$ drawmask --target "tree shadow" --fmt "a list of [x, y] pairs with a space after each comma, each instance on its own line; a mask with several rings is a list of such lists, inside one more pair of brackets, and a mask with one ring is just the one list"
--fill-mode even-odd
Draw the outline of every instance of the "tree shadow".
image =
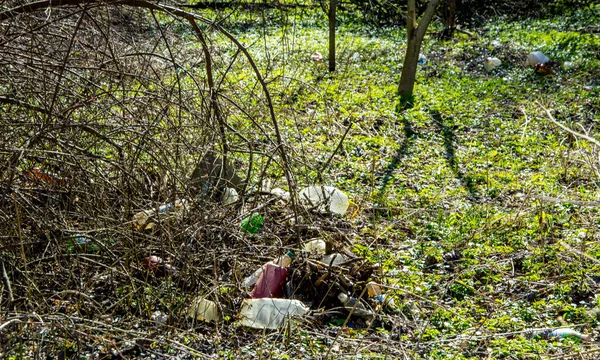
[[403, 127], [403, 131], [405, 136], [400, 147], [385, 170], [384, 170], [380, 188], [378, 194], [380, 198], [385, 194], [388, 185], [393, 176], [394, 171], [395, 171], [402, 160], [408, 155], [411, 148], [417, 135], [413, 128], [411, 122], [407, 118], [403, 117], [402, 120]]
[[479, 194], [478, 194], [475, 182], [470, 176], [466, 176], [460, 168], [457, 162], [455, 144], [457, 140], [452, 127], [447, 125], [444, 121], [439, 111], [432, 111], [431, 115], [435, 126], [441, 134], [443, 138], [443, 143], [445, 150], [445, 157], [448, 165], [461, 184], [468, 192], [467, 199], [474, 201], [479, 200]]

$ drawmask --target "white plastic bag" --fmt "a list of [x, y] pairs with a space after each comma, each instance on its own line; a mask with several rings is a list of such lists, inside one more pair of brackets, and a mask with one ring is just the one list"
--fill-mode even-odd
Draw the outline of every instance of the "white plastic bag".
[[539, 63], [544, 64], [550, 60], [546, 55], [539, 51], [535, 51], [527, 55], [527, 60], [526, 58], [525, 66], [528, 66], [533, 67], [537, 64]]
[[221, 199], [222, 204], [225, 205], [229, 205], [234, 203], [238, 201], [239, 200], [239, 196], [237, 192], [234, 188], [231, 188], [227, 187], [223, 192]]
[[325, 211], [329, 210], [333, 213], [340, 215], [344, 215], [349, 206], [349, 201], [348, 196], [338, 189], [331, 186], [314, 185], [306, 188], [299, 192], [299, 201], [312, 206], [316, 206], [318, 211]]
[[308, 242], [304, 244], [303, 249], [304, 250], [306, 251], [324, 255], [326, 252], [326, 247], [327, 245], [325, 241], [321, 239], [316, 239], [314, 240], [308, 241]]
[[258, 329], [277, 329], [282, 327], [288, 317], [307, 314], [309, 310], [302, 302], [297, 300], [270, 298], [259, 298], [255, 299], [245, 299], [243, 301], [240, 313], [241, 319], [241, 325]]
[[486, 71], [490, 72], [501, 65], [502, 64], [501, 60], [495, 57], [487, 57], [484, 63], [484, 67]]

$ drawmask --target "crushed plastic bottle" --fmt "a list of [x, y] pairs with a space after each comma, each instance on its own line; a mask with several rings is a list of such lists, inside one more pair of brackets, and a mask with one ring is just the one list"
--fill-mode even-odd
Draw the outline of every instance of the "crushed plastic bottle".
[[370, 297], [382, 295], [382, 291], [380, 285], [374, 282], [370, 282], [366, 284], [368, 296]]
[[549, 338], [567, 338], [578, 339], [582, 341], [589, 341], [591, 336], [583, 334], [575, 330], [568, 328], [558, 328], [560, 329], [555, 329], [549, 332], [548, 335]]
[[385, 309], [393, 313], [399, 312], [395, 303], [394, 299], [386, 294], [382, 294], [381, 286], [374, 282], [370, 282], [366, 284], [367, 292], [369, 297], [374, 299], [378, 303], [382, 305]]
[[347, 310], [350, 311], [354, 308], [353, 314], [360, 317], [367, 319], [373, 319], [374, 313], [365, 306], [366, 305], [359, 301], [356, 305], [357, 299], [353, 297], [350, 297], [342, 292], [337, 297]]
[[173, 214], [179, 216], [187, 209], [187, 202], [184, 198], [180, 200], [176, 200], [174, 204], [170, 203], [164, 204], [158, 207], [158, 211], [154, 209], [150, 209], [141, 211], [137, 213], [133, 216], [133, 226], [137, 229], [151, 229], [157, 224], [150, 220], [151, 217], [160, 217], [167, 216]]
[[525, 66], [532, 67], [533, 67], [537, 64], [544, 64], [550, 60], [546, 55], [539, 51], [535, 51], [527, 55], [527, 58], [525, 62]]
[[347, 195], [335, 187], [315, 185], [306, 188], [299, 192], [299, 200], [311, 207], [316, 207], [317, 210], [323, 212], [329, 211], [338, 215], [344, 215], [349, 206], [349, 200]]
[[242, 220], [241, 225], [242, 231], [248, 233], [253, 234], [257, 233], [264, 224], [264, 220], [263, 216], [256, 212], [255, 212], [246, 218]]
[[288, 272], [287, 268], [268, 263], [258, 279], [254, 288], [249, 295], [253, 298], [277, 298], [281, 297]]
[[168, 319], [169, 319], [168, 315], [160, 311], [156, 311], [151, 314], [151, 320], [153, 320], [157, 325], [161, 325], [167, 323]]
[[487, 58], [486, 58], [483, 65], [485, 70], [489, 72], [491, 72], [502, 64], [501, 60], [496, 57], [489, 57]]
[[238, 201], [239, 200], [239, 196], [237, 192], [234, 188], [231, 188], [227, 187], [223, 192], [222, 196], [221, 197], [221, 201], [223, 205], [229, 205], [234, 203]]
[[208, 322], [217, 320], [219, 316], [218, 308], [214, 302], [206, 299], [203, 297], [198, 297], [193, 301], [191, 306], [188, 311], [188, 316], [196, 319], [196, 320]]
[[303, 245], [303, 250], [306, 251], [318, 254], [325, 255], [327, 245], [325, 241], [320, 239], [317, 239], [309, 241]]
[[322, 258], [321, 262], [327, 265], [328, 266], [337, 266], [347, 261], [346, 257], [341, 254], [337, 253], [332, 253], [334, 254], [327, 255]]
[[265, 269], [268, 264], [273, 264], [284, 268], [290, 265], [294, 257], [294, 253], [290, 251], [283, 255], [277, 258], [272, 261], [268, 262], [259, 268], [251, 275], [244, 279], [243, 284], [244, 288], [248, 290], [254, 285], [255, 285]]
[[286, 320], [293, 316], [304, 315], [310, 311], [301, 301], [297, 300], [269, 298], [259, 298], [257, 299], [244, 299], [240, 310], [241, 324], [245, 326], [258, 329], [277, 329], [283, 326]]
[[428, 59], [427, 58], [424, 54], [419, 54], [418, 60], [418, 64], [421, 65], [425, 64], [426, 63]]
[[290, 193], [280, 188], [275, 188], [269, 191], [273, 195], [277, 196], [286, 201], [289, 201], [290, 199]]

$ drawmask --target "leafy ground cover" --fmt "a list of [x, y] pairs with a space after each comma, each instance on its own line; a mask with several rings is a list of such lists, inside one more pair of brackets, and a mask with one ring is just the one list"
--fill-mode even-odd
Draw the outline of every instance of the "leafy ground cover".
[[[600, 107], [599, 7], [572, 11], [555, 18], [508, 22], [498, 19], [472, 31], [474, 36], [458, 33], [453, 41], [441, 41], [429, 34], [422, 50], [427, 59], [419, 68], [414, 108], [398, 109], [396, 91], [403, 58], [404, 31], [393, 28], [373, 28], [357, 25], [350, 16], [342, 17], [338, 34], [338, 70], [330, 75], [324, 62], [314, 62], [310, 55], [317, 50], [327, 56], [325, 20], [320, 12], [304, 10], [216, 13], [205, 10], [205, 16], [223, 18], [222, 24], [247, 46], [268, 83], [285, 142], [289, 144], [299, 184], [308, 185], [318, 178], [347, 192], [360, 210], [342, 221], [350, 230], [346, 236], [352, 250], [380, 267], [385, 291], [394, 298], [401, 313], [371, 328], [352, 320], [344, 327], [345, 314], [314, 317], [277, 332], [250, 331], [236, 324], [234, 311], [225, 312], [224, 322], [214, 326], [200, 324], [191, 330], [175, 324], [163, 329], [147, 319], [157, 309], [183, 314], [189, 295], [170, 280], [115, 285], [109, 277], [97, 281], [126, 300], [112, 303], [110, 308], [131, 310], [97, 320], [92, 314], [64, 307], [43, 318], [58, 330], [30, 335], [60, 347], [62, 357], [92, 357], [96, 351], [118, 357], [149, 356], [159, 357], [368, 358], [450, 359], [598, 358], [598, 342], [545, 338], [532, 330], [568, 326], [598, 339], [598, 283], [600, 276], [598, 153], [594, 144], [557, 126], [549, 117], [581, 134], [597, 137]], [[522, 66], [528, 53], [537, 49], [560, 63], [553, 75], [541, 76]], [[242, 87], [250, 76], [244, 66], [232, 67], [228, 80]], [[220, 279], [219, 296], [235, 291], [235, 276]], [[489, 74], [483, 67], [485, 57], [498, 56], [504, 64]], [[229, 57], [235, 52], [215, 36], [210, 43]], [[13, 359], [31, 351], [11, 338]], [[320, 171], [350, 126], [348, 135], [324, 172]], [[174, 28], [182, 40], [193, 38], [187, 27]], [[279, 172], [270, 174], [277, 185], [286, 186]], [[84, 334], [102, 345], [88, 348]], [[61, 313], [76, 313], [65, 325]], [[233, 302], [221, 306], [235, 308]]]
[[[574, 11], [562, 17], [506, 23], [498, 19], [475, 31], [474, 38], [460, 33], [453, 41], [440, 41], [430, 34], [422, 52], [428, 59], [419, 69], [416, 91], [416, 106], [408, 110], [397, 110], [395, 93], [403, 57], [403, 30], [360, 28], [345, 18], [339, 32], [339, 63], [337, 72], [329, 75], [325, 64], [309, 60], [313, 50], [326, 54], [326, 30], [305, 19], [266, 27], [263, 34], [243, 30], [238, 33], [257, 55], [268, 49], [273, 63], [269, 73], [273, 90], [280, 93], [281, 114], [299, 147], [314, 155], [316, 161], [336, 145], [349, 122], [353, 124], [340, 155], [336, 155], [326, 180], [350, 193], [363, 206], [360, 215], [352, 220], [358, 230], [353, 240], [355, 251], [381, 266], [402, 308], [404, 332], [387, 344], [408, 358], [454, 359], [563, 357], [581, 353], [594, 358], [598, 345], [568, 340], [558, 341], [531, 337], [527, 329], [572, 326], [596, 338], [596, 319], [598, 263], [598, 155], [592, 144], [565, 132], [549, 120], [545, 108], [561, 123], [574, 130], [595, 137], [599, 119], [599, 37], [593, 24], [598, 22], [598, 8]], [[356, 356], [385, 357], [387, 352], [371, 344], [378, 337], [390, 339], [387, 329], [350, 333], [344, 338], [369, 339], [364, 346], [347, 343]], [[552, 76], [540, 76], [523, 66], [527, 53], [540, 50], [561, 64]], [[493, 56], [503, 60], [500, 68], [489, 73], [483, 69], [484, 58]], [[297, 83], [286, 82], [284, 76], [295, 78]]]

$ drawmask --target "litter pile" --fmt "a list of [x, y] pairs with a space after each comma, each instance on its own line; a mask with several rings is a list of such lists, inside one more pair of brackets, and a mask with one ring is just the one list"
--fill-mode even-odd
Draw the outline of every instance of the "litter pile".
[[[202, 322], [223, 321], [223, 314], [233, 314], [242, 326], [260, 329], [276, 329], [282, 327], [292, 317], [312, 315], [312, 319], [332, 317], [352, 318], [354, 322], [369, 326], [381, 319], [380, 314], [393, 313], [397, 311], [392, 297], [386, 295], [378, 283], [378, 267], [355, 255], [343, 242], [335, 240], [336, 236], [329, 236], [330, 240], [314, 235], [323, 234], [323, 229], [306, 227], [298, 238], [293, 238], [276, 251], [286, 251], [254, 269], [248, 270], [234, 295], [233, 308], [226, 308], [224, 303], [211, 300], [211, 292], [196, 296], [188, 305], [187, 316]], [[313, 185], [299, 191], [297, 197], [304, 216], [320, 217], [324, 221], [343, 223], [347, 230], [351, 228], [343, 216], [356, 214], [358, 209], [341, 190], [330, 186]], [[292, 211], [286, 206], [291, 194], [277, 187], [262, 193], [271, 197], [264, 204], [248, 210], [249, 215], [238, 221], [239, 234], [260, 242], [262, 229], [268, 221], [269, 205], [282, 206], [279, 211]], [[185, 216], [185, 212], [192, 211], [193, 200], [177, 200], [154, 209], [142, 210], [134, 215], [132, 225], [138, 231], [153, 232], [158, 221], [167, 222]], [[179, 269], [154, 254], [143, 257], [140, 267], [157, 277], [181, 277]], [[221, 207], [234, 206], [241, 198], [229, 196], [235, 189], [224, 186], [220, 191]], [[209, 188], [202, 183], [201, 188]]]

